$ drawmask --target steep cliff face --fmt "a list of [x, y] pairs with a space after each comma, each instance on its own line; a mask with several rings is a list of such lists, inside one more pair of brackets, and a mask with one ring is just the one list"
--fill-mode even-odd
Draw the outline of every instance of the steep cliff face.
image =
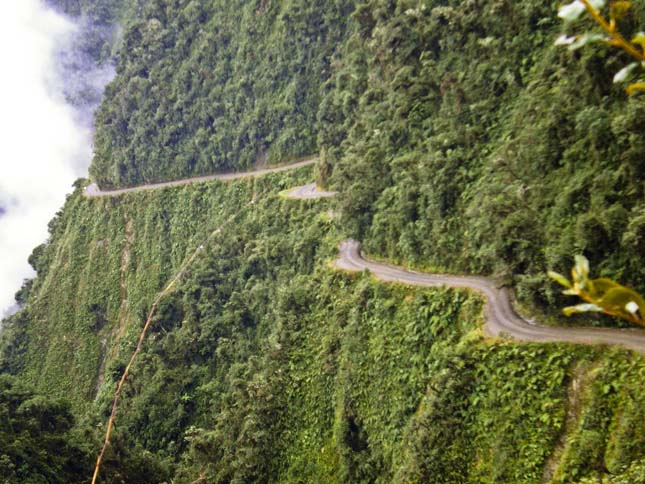
[[68, 103], [74, 110], [83, 127], [92, 127], [94, 113], [102, 99], [105, 86], [115, 75], [115, 59], [119, 42], [119, 34], [123, 28], [121, 24], [126, 23], [137, 17], [137, 0], [117, 0], [110, 2], [89, 2], [78, 0], [47, 0], [44, 4], [71, 19], [75, 24], [75, 28], [69, 34], [67, 41], [59, 48], [53, 65], [56, 72], [56, 78], [62, 83], [62, 93]]
[[330, 75], [330, 58], [344, 39], [348, 17], [354, 8], [351, 1], [280, 2], [259, 0], [255, 1], [173, 2], [148, 1], [142, 19], [126, 29], [118, 67], [119, 75], [107, 91], [105, 100], [97, 116], [96, 156], [91, 171], [92, 177], [104, 187], [124, 186], [276, 163], [310, 154], [316, 150], [317, 114], [322, 84]]
[[[554, 6], [543, 2], [390, 2], [376, 1], [310, 3], [261, 1], [242, 4], [214, 2], [210, 4], [150, 2], [125, 32], [116, 81], [111, 85], [97, 119], [97, 154], [90, 173], [102, 186], [122, 186], [281, 162], [320, 151], [319, 180], [339, 188], [346, 223], [370, 252], [402, 262], [461, 271], [494, 273], [515, 284], [523, 302], [541, 307], [562, 305], [562, 300], [544, 275], [547, 268], [566, 271], [575, 252], [584, 252], [600, 275], [618, 278], [645, 291], [642, 202], [643, 104], [611, 83], [616, 66], [625, 60], [599, 48], [572, 52], [552, 44], [562, 29]], [[645, 9], [635, 4], [625, 29], [645, 24]]]
[[[32, 261], [40, 270], [24, 310], [6, 322], [1, 351], [3, 368], [46, 395], [70, 400], [78, 421], [74, 433], [64, 430], [69, 451], [84, 456], [81, 468], [71, 472], [64, 458], [59, 465], [82, 482], [95, 454], [114, 391], [153, 300], [192, 253], [199, 254], [172, 292], [162, 299], [143, 350], [126, 385], [104, 474], [110, 482], [192, 482], [202, 477], [208, 482], [543, 482], [575, 482], [582, 476], [618, 475], [630, 466], [636, 476], [643, 455], [644, 359], [628, 350], [490, 341], [481, 336], [481, 301], [469, 292], [443, 289], [416, 289], [379, 283], [366, 274], [351, 276], [330, 267], [343, 231], [336, 217], [336, 200], [297, 201], [280, 197], [280, 191], [312, 179], [311, 167], [299, 171], [230, 183], [216, 182], [101, 199], [86, 199], [76, 192], [52, 226], [52, 240]], [[218, 227], [220, 231], [208, 244], [203, 241]]]
[[[571, 52], [553, 43], [563, 28], [550, 2], [463, 1], [437, 2], [373, 2], [360, 6], [354, 14], [355, 30], [345, 46], [321, 104], [321, 143], [327, 158], [321, 171], [327, 181], [340, 190], [346, 221], [371, 253], [420, 266], [441, 267], [459, 271], [495, 273], [515, 283], [520, 296], [539, 305], [563, 306], [545, 274], [548, 267], [567, 272], [573, 253], [585, 253], [598, 273], [625, 280], [645, 291], [643, 232], [643, 101], [626, 96], [621, 86], [612, 84], [613, 75], [624, 58], [603, 47]], [[636, 4], [625, 30], [645, 24], [645, 8]]]
[[[97, 116], [97, 153], [91, 176], [107, 188], [290, 159], [321, 150], [318, 166], [229, 182], [210, 182], [102, 198], [85, 198], [80, 186], [50, 225], [50, 240], [31, 255], [38, 277], [21, 292], [26, 308], [4, 321], [0, 344], [0, 369], [53, 400], [47, 404], [8, 376], [0, 380], [0, 412], [16, 424], [0, 437], [0, 467], [11, 479], [86, 482], [101, 439], [115, 388], [154, 300], [191, 256], [193, 261], [159, 305], [148, 336], [126, 386], [102, 477], [107, 482], [542, 483], [642, 483], [645, 463], [645, 358], [621, 348], [516, 342], [483, 337], [481, 299], [468, 291], [414, 288], [378, 282], [365, 273], [349, 275], [332, 267], [339, 241], [351, 234], [360, 237], [372, 254], [415, 266], [494, 273], [515, 281], [524, 302], [559, 303], [542, 275], [547, 268], [562, 268], [575, 250], [583, 250], [602, 271], [642, 287], [642, 105], [613, 88], [604, 52], [569, 54], [551, 46], [558, 29], [554, 7], [537, 2], [477, 1], [425, 2], [188, 2], [154, 0], [117, 5], [125, 28], [117, 73]], [[280, 192], [317, 178], [339, 190], [336, 198], [305, 201], [288, 199]], [[60, 447], [60, 459], [21, 461], [21, 453], [43, 451], [49, 444]], [[44, 432], [44, 440], [22, 438], [20, 447], [7, 447], [21, 427], [24, 436]], [[66, 2], [70, 14], [91, 4]], [[639, 8], [633, 22], [645, 25]]]

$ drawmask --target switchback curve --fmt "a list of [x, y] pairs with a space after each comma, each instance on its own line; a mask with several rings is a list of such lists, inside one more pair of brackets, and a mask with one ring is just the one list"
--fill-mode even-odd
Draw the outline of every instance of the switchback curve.
[[498, 287], [492, 279], [478, 276], [464, 276], [444, 274], [431, 274], [407, 270], [393, 265], [376, 262], [366, 259], [360, 254], [360, 242], [349, 239], [341, 243], [339, 258], [335, 263], [338, 268], [349, 271], [361, 271], [367, 269], [377, 278], [383, 281], [396, 282], [417, 286], [428, 287], [445, 286], [472, 289], [482, 294], [485, 299], [485, 332], [492, 337], [509, 336], [519, 341], [538, 342], [560, 342], [592, 344], [620, 345], [645, 354], [645, 331], [634, 328], [623, 329], [613, 328], [561, 328], [545, 326], [530, 322], [520, 316], [513, 310], [508, 289]]

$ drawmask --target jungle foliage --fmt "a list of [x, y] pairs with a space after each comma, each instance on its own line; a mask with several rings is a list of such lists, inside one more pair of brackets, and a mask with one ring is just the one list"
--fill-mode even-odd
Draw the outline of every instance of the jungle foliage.
[[281, 191], [312, 178], [311, 168], [231, 183], [214, 182], [103, 199], [84, 199], [78, 191], [50, 226], [52, 239], [31, 258], [40, 273], [31, 287], [26, 309], [7, 322], [0, 347], [2, 369], [50, 396], [69, 399], [79, 423], [73, 429], [88, 460], [98, 451], [115, 386], [131, 353], [152, 300], [186, 258], [212, 230], [258, 195], [254, 209], [246, 209], [202, 251], [188, 274], [160, 306], [146, 344], [127, 383], [102, 479], [108, 482], [206, 482], [451, 483], [544, 482], [562, 483], [632, 474], [644, 458], [645, 358], [629, 351], [558, 344], [531, 344], [488, 341], [481, 336], [481, 300], [465, 291], [414, 288], [378, 283], [367, 274], [347, 275], [329, 266], [343, 235], [334, 200], [295, 201], [279, 197]]
[[96, 152], [90, 173], [101, 187], [126, 186], [249, 167], [266, 163], [273, 164], [308, 155], [316, 151], [317, 115], [321, 85], [329, 76], [329, 59], [341, 43], [353, 5], [351, 0], [329, 0], [279, 2], [267, 0], [245, 1], [220, 0], [212, 2], [151, 0], [146, 3], [141, 19], [130, 24], [122, 39], [116, 79], [106, 91], [105, 99], [97, 115]]
[[602, 43], [620, 49], [630, 57], [632, 61], [617, 71], [613, 78], [614, 83], [630, 82], [626, 88], [626, 94], [631, 95], [645, 91], [645, 82], [638, 78], [645, 68], [645, 33], [639, 31], [627, 36], [623, 34], [620, 24], [628, 15], [633, 5], [631, 1], [613, 0], [608, 3], [604, 0], [575, 0], [569, 4], [561, 6], [557, 15], [568, 24], [574, 24], [583, 13], [588, 14], [597, 24], [595, 31], [587, 32], [570, 37], [564, 34], [556, 40], [556, 45], [568, 45], [569, 50], [575, 50], [594, 43]]
[[[583, 253], [602, 276], [618, 280], [642, 293], [645, 288], [645, 235], [643, 166], [645, 104], [636, 97], [627, 98], [621, 86], [612, 83], [615, 72], [629, 59], [608, 46], [572, 51], [553, 45], [562, 28], [556, 6], [550, 2], [458, 1], [422, 3], [367, 1], [354, 12], [352, 33], [337, 59], [320, 108], [321, 128], [319, 140], [325, 155], [321, 178], [340, 192], [347, 225], [370, 253], [420, 267], [495, 274], [516, 286], [518, 296], [528, 303], [559, 308], [566, 304], [546, 275], [547, 268], [563, 272], [572, 265], [572, 254]], [[632, 33], [645, 23], [645, 6], [635, 1], [630, 13], [620, 26]], [[579, 30], [593, 29], [593, 21], [581, 18]]]
[[17, 482], [81, 482], [80, 476], [88, 470], [86, 455], [74, 442], [71, 433], [74, 426], [74, 421], [69, 404], [35, 394], [16, 379], [7, 375], [0, 375], [0, 416], [2, 423], [0, 427], [0, 482], [7, 484]]
[[[79, 484], [87, 482], [98, 441], [94, 439], [93, 430], [86, 422], [79, 422], [75, 419], [69, 401], [36, 392], [17, 378], [2, 373], [0, 377], [0, 417], [2, 421], [0, 428], [0, 484], [39, 484], [44, 483]], [[112, 443], [115, 449], [112, 454], [118, 456], [106, 462], [104, 475], [110, 483], [123, 484], [134, 482], [162, 482], [164, 472], [157, 459], [150, 459], [142, 448], [124, 446], [122, 440], [117, 438]]]
[[[630, 58], [608, 46], [572, 51], [553, 45], [563, 29], [555, 3], [465, 0], [430, 2], [376, 0], [308, 3], [260, 0], [253, 2], [151, 2], [125, 32], [117, 76], [97, 117], [97, 154], [90, 173], [106, 188], [279, 162], [320, 150], [319, 182], [339, 189], [346, 225], [372, 254], [419, 267], [492, 274], [514, 284], [523, 303], [542, 309], [566, 304], [546, 275], [547, 268], [562, 272], [572, 265], [572, 254], [583, 253], [602, 276], [618, 280], [641, 292], [645, 291], [643, 123], [645, 106], [640, 99], [628, 98], [612, 77]], [[628, 33], [645, 24], [645, 7], [635, 2], [618, 27]], [[577, 31], [594, 30], [594, 21], [583, 17], [576, 25]]]
[[[42, 402], [60, 426], [45, 428], [27, 411], [8, 410], [0, 394], [0, 411], [20, 428], [39, 428], [40, 438], [17, 442], [33, 453], [55, 441], [61, 452], [50, 460], [28, 461], [0, 446], [0, 467], [36, 476], [57, 468], [62, 474], [49, 482], [87, 481], [86, 466], [98, 452], [117, 380], [131, 354], [153, 299], [206, 236], [257, 196], [256, 206], [242, 210], [202, 252], [195, 265], [161, 304], [148, 339], [127, 383], [102, 479], [107, 482], [302, 483], [638, 483], [645, 461], [645, 357], [623, 349], [489, 340], [481, 335], [481, 299], [465, 291], [412, 288], [375, 282], [368, 274], [344, 274], [331, 267], [338, 241], [350, 234], [360, 237], [371, 254], [410, 265], [494, 274], [515, 283], [522, 301], [560, 306], [560, 296], [546, 278], [546, 268], [566, 269], [574, 253], [583, 252], [600, 273], [644, 289], [645, 227], [643, 140], [645, 104], [626, 96], [611, 78], [623, 61], [599, 49], [570, 52], [553, 46], [561, 27], [551, 2], [370, 0], [351, 2], [149, 0], [125, 23], [118, 72], [97, 117], [97, 153], [91, 176], [106, 188], [288, 160], [321, 149], [316, 177], [341, 191], [338, 200], [293, 201], [279, 197], [281, 191], [313, 179], [310, 168], [230, 183], [213, 182], [98, 199], [83, 198], [79, 187], [49, 226], [51, 238], [29, 258], [39, 276], [19, 292], [26, 308], [5, 321], [0, 336], [0, 369], [11, 393]], [[625, 27], [645, 25], [645, 7], [635, 5]], [[70, 455], [79, 456], [76, 472], [68, 466]]]

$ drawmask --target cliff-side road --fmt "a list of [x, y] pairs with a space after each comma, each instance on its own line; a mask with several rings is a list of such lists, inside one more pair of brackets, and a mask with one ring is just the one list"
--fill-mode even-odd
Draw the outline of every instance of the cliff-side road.
[[287, 165], [245, 172], [235, 172], [201, 176], [178, 180], [166, 182], [147, 184], [129, 188], [102, 191], [94, 182], [87, 186], [84, 192], [85, 197], [117, 196], [122, 194], [161, 188], [179, 186], [196, 183], [217, 180], [225, 181], [258, 176], [285, 171], [313, 164], [317, 161], [317, 158], [314, 158]]
[[339, 259], [335, 262], [338, 268], [350, 271], [361, 271], [367, 269], [377, 278], [384, 281], [397, 282], [416, 286], [431, 287], [444, 286], [473, 289], [485, 297], [485, 332], [491, 336], [508, 336], [519, 341], [542, 342], [562, 342], [592, 344], [620, 345], [645, 354], [645, 331], [635, 328], [624, 329], [612, 328], [563, 328], [551, 327], [529, 322], [516, 314], [512, 307], [508, 290], [497, 286], [493, 280], [484, 277], [435, 274], [424, 273], [407, 270], [400, 267], [368, 260], [361, 256], [359, 242], [350, 239], [341, 243]]

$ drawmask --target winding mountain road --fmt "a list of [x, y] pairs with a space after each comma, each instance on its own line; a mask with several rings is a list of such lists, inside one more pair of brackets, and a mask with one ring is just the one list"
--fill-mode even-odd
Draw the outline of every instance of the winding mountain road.
[[[478, 276], [464, 276], [444, 274], [430, 274], [407, 270], [396, 266], [372, 261], [363, 258], [360, 252], [360, 243], [350, 239], [341, 243], [339, 259], [335, 262], [338, 268], [349, 271], [361, 271], [367, 269], [376, 277], [382, 281], [395, 282], [424, 287], [434, 287], [445, 286], [472, 289], [482, 294], [485, 298], [485, 332], [493, 337], [508, 336], [520, 341], [539, 342], [562, 342], [592, 344], [620, 345], [645, 354], [645, 331], [634, 328], [625, 329], [609, 328], [560, 328], [544, 326], [530, 322], [516, 314], [512, 307], [509, 291], [505, 288], [499, 288], [491, 279]], [[84, 195], [90, 197], [117, 196], [122, 194], [190, 184], [215, 180], [225, 181], [246, 178], [285, 171], [314, 164], [318, 159], [312, 158], [292, 164], [246, 172], [216, 174], [122, 189], [103, 191], [94, 183], [85, 188]], [[285, 193], [287, 198], [310, 199], [332, 197], [336, 192], [319, 191], [314, 183], [297, 187]]]
[[477, 276], [466, 276], [422, 273], [408, 270], [392, 265], [371, 261], [363, 258], [360, 252], [360, 243], [350, 239], [341, 243], [339, 258], [335, 263], [338, 268], [349, 271], [361, 271], [367, 269], [378, 279], [383, 281], [396, 282], [417, 286], [428, 287], [444, 286], [473, 289], [485, 296], [485, 330], [488, 335], [496, 337], [509, 336], [519, 341], [540, 342], [562, 342], [592, 344], [620, 345], [645, 354], [645, 331], [635, 328], [624, 329], [610, 328], [560, 328], [544, 326], [532, 323], [517, 315], [512, 307], [508, 290], [497, 286], [491, 279]]
[[117, 196], [123, 194], [169, 187], [173, 187], [216, 180], [226, 181], [265, 175], [294, 169], [314, 164], [318, 158], [313, 158], [286, 165], [245, 172], [234, 172], [194, 177], [173, 181], [149, 184], [128, 188], [102, 191], [95, 182], [85, 187], [84, 194], [87, 197], [94, 197]]

